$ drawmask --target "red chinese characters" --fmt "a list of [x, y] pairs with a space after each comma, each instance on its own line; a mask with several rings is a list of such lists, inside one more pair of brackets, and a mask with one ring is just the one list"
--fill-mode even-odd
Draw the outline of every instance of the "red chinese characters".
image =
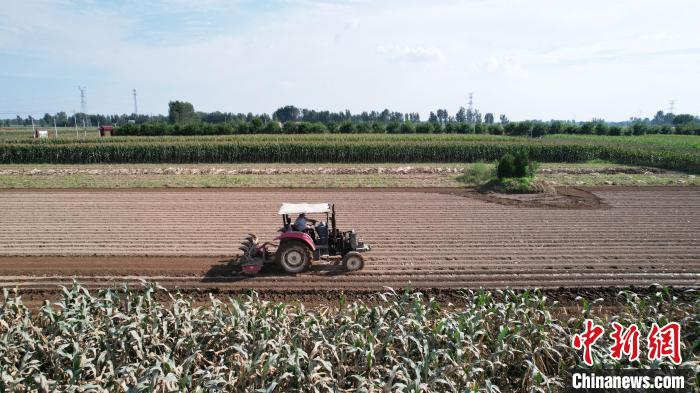
[[[646, 339], [648, 351], [647, 356], [650, 361], [668, 359], [678, 366], [682, 361], [680, 346], [680, 325], [674, 321], [661, 327], [653, 323]], [[630, 361], [635, 361], [639, 359], [640, 351], [640, 330], [636, 324], [632, 324], [627, 327], [617, 322], [612, 322], [613, 331], [610, 336], [614, 342], [609, 349], [611, 358], [620, 360], [625, 357]], [[589, 366], [593, 366], [591, 348], [604, 332], [604, 328], [588, 319], [585, 322], [585, 329], [583, 333], [574, 335], [572, 344], [575, 349], [583, 349], [583, 360]]]
[[591, 352], [591, 347], [605, 331], [601, 325], [595, 325], [592, 320], [587, 319], [585, 322], [586, 326], [583, 333], [575, 335], [573, 339], [573, 347], [576, 349], [584, 348], [584, 362], [591, 367], [593, 364]]
[[680, 348], [680, 325], [675, 322], [671, 322], [660, 328], [655, 322], [653, 324], [647, 337], [648, 353], [649, 360], [660, 360], [664, 357], [668, 357], [670, 361], [677, 365], [681, 363]]
[[610, 336], [614, 341], [614, 345], [610, 347], [611, 358], [621, 360], [624, 353], [630, 361], [638, 360], [639, 356], [639, 337], [640, 333], [638, 327], [634, 323], [627, 328], [616, 322], [612, 323], [614, 331]]

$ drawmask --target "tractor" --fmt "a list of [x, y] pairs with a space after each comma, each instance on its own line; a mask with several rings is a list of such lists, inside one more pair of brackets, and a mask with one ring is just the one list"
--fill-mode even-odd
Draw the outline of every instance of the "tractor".
[[[354, 230], [342, 231], [337, 228], [335, 206], [328, 203], [301, 204], [283, 203], [278, 212], [282, 217], [282, 227], [277, 231], [281, 233], [275, 238], [279, 244], [268, 242], [260, 244], [255, 234], [249, 234], [239, 249], [244, 252], [240, 260], [241, 273], [248, 275], [258, 274], [265, 264], [278, 264], [285, 272], [294, 274], [303, 272], [314, 262], [322, 260], [334, 261], [341, 264], [346, 271], [354, 271], [362, 269], [364, 265], [364, 258], [361, 253], [371, 250], [371, 246], [362, 242]], [[316, 221], [314, 226], [305, 228], [297, 228], [289, 216], [300, 214], [325, 214], [325, 221]]]

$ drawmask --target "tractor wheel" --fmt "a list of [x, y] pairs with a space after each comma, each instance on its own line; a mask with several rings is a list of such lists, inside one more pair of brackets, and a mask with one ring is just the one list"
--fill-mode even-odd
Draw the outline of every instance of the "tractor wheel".
[[297, 241], [288, 241], [281, 244], [279, 249], [277, 252], [279, 256], [279, 262], [283, 269], [288, 273], [299, 273], [305, 270], [309, 265], [311, 258], [311, 251], [307, 245]]
[[362, 269], [364, 266], [364, 258], [359, 252], [351, 251], [344, 256], [342, 261], [344, 266], [347, 271], [356, 271]]

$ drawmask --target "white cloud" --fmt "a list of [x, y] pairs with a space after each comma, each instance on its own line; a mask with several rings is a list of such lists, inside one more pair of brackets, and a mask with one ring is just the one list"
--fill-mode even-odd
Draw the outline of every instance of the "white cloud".
[[[143, 112], [163, 112], [169, 99], [190, 99], [197, 109], [268, 112], [285, 103], [332, 110], [390, 109], [425, 113], [438, 107], [455, 109], [465, 104], [467, 92], [474, 91], [476, 104], [483, 111], [506, 113], [510, 119], [571, 117], [574, 111], [578, 119], [596, 117], [623, 119], [641, 110], [650, 114], [672, 97], [677, 100], [679, 109], [700, 107], [700, 67], [700, 28], [695, 19], [700, 3], [690, 0], [671, 0], [667, 2], [598, 0], [579, 4], [552, 0], [535, 1], [359, 2], [291, 1], [283, 5], [265, 4], [264, 10], [243, 10], [244, 2], [173, 0], [168, 4], [179, 9], [210, 10], [224, 21], [199, 18], [196, 12], [182, 25], [158, 24], [159, 11], [154, 5], [147, 20], [125, 8], [74, 7], [70, 5], [28, 1], [5, 4], [0, 22], [0, 78], [19, 80], [28, 88], [12, 90], [0, 103], [16, 100], [41, 102], [46, 79], [32, 78], [31, 74], [56, 75], [69, 89], [52, 93], [74, 97], [76, 84], [89, 84], [91, 109], [104, 112], [130, 111], [130, 90], [137, 87]], [[167, 41], [151, 42], [139, 34], [156, 31], [168, 37]], [[188, 30], [192, 25], [203, 26], [194, 39]], [[19, 67], [10, 67], [12, 58], [24, 63]], [[672, 11], [674, 18], [662, 17]]]
[[478, 71], [492, 73], [500, 73], [512, 76], [524, 76], [527, 74], [525, 69], [522, 64], [521, 59], [516, 57], [509, 57], [491, 57], [483, 61], [473, 63], [473, 67], [475, 71]]
[[379, 46], [377, 49], [379, 53], [387, 56], [390, 60], [402, 62], [415, 62], [419, 63], [424, 62], [445, 62], [445, 56], [442, 51], [435, 47], [429, 47], [406, 45], [396, 45], [394, 46]]

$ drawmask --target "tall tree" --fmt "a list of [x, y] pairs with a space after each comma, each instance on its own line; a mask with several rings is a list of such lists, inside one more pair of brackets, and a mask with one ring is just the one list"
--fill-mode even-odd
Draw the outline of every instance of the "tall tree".
[[466, 114], [466, 110], [464, 107], [460, 107], [458, 111], [455, 116], [456, 121], [460, 123], [464, 123], [467, 121]]
[[484, 123], [487, 124], [493, 124], [494, 122], [494, 115], [491, 113], [486, 113], [484, 117]]
[[438, 122], [438, 118], [436, 114], [435, 113], [431, 111], [429, 115], [429, 119], [428, 121], [432, 123], [436, 123]]
[[289, 121], [296, 121], [300, 120], [301, 113], [300, 109], [292, 105], [288, 105], [278, 109], [273, 113], [273, 118], [283, 123]]
[[182, 101], [170, 101], [169, 104], [169, 120], [171, 124], [178, 124], [195, 122], [198, 118], [191, 103]]

